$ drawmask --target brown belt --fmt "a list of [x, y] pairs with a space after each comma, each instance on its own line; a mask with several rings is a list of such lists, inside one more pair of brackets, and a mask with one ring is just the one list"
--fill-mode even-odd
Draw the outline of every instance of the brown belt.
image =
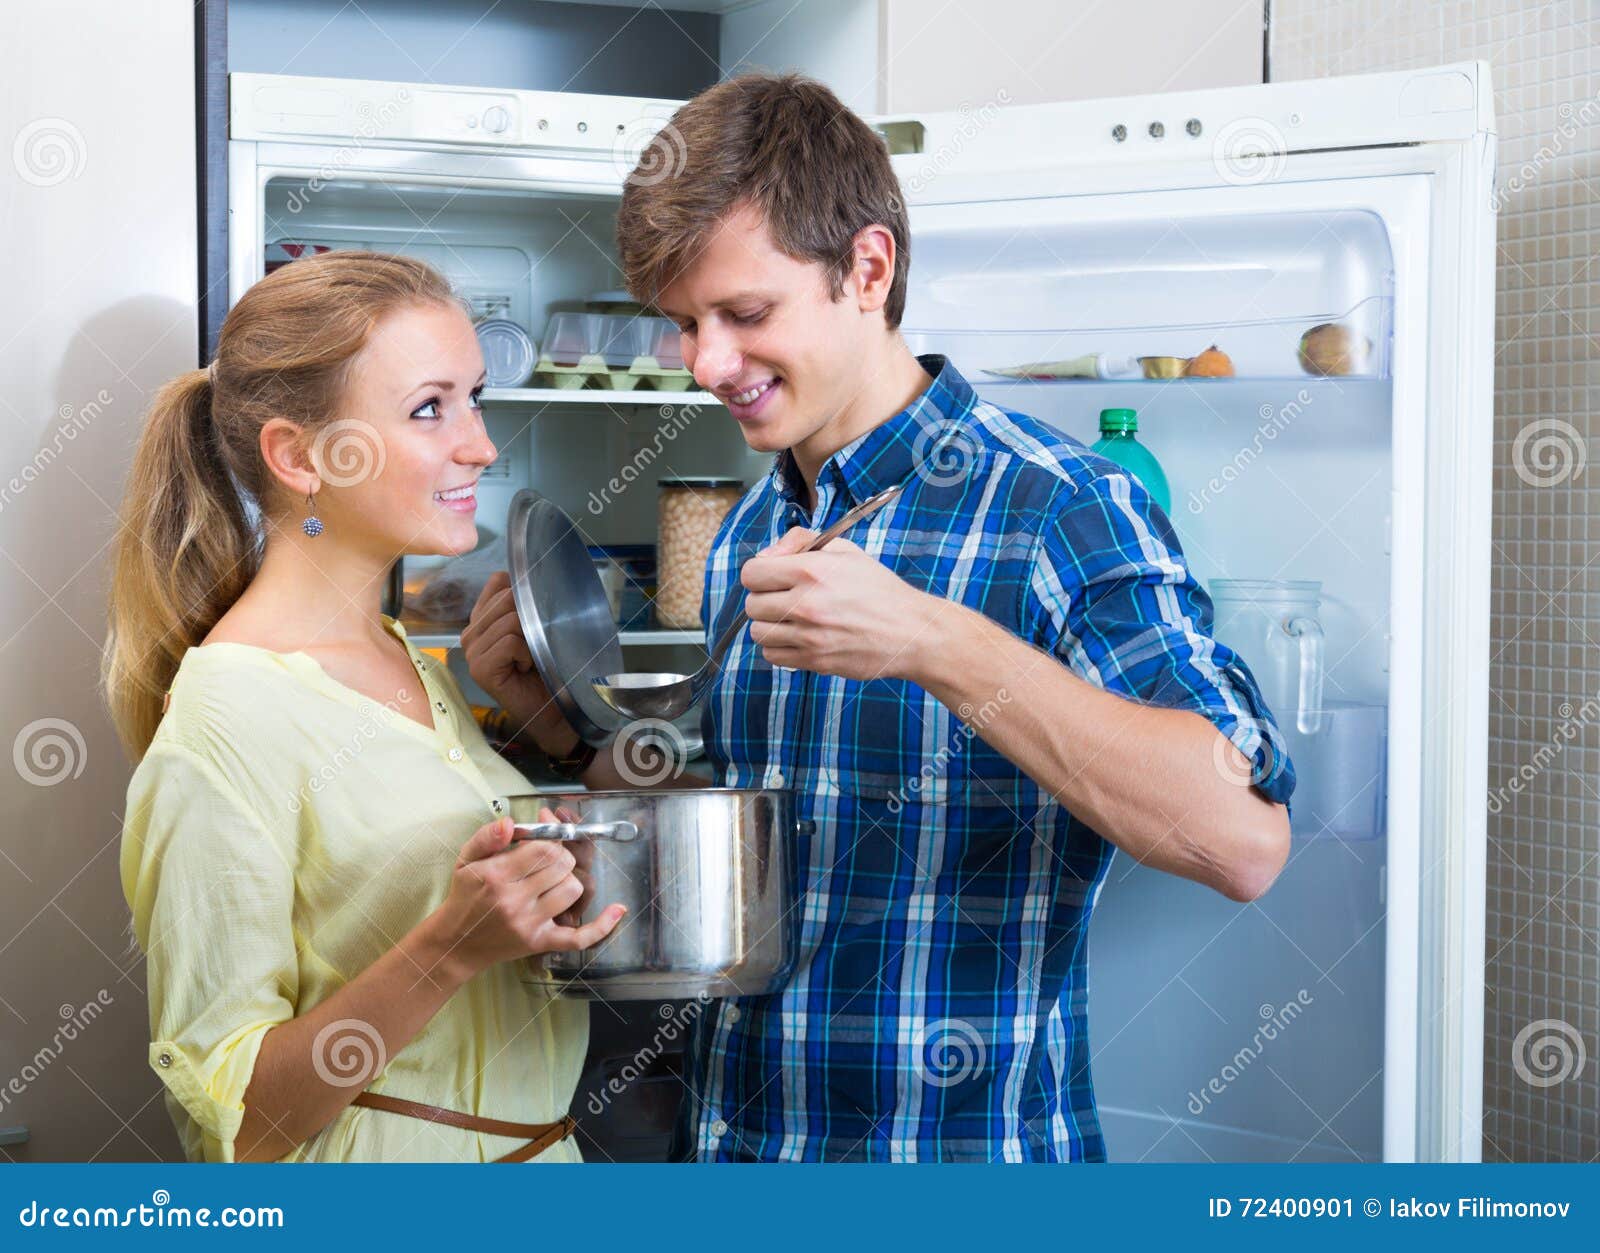
[[528, 1143], [495, 1160], [502, 1163], [514, 1163], [526, 1161], [571, 1135], [577, 1124], [568, 1114], [556, 1122], [539, 1124], [519, 1123], [459, 1112], [391, 1096], [361, 1091], [352, 1103], [483, 1133], [513, 1137], [531, 1137]]

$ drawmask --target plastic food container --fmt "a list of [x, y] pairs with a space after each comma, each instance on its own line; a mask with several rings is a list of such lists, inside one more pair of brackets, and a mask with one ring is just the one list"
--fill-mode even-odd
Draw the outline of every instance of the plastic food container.
[[681, 345], [681, 331], [669, 318], [651, 317], [641, 321], [643, 329], [641, 354], [653, 359], [659, 368], [673, 370], [684, 369]]
[[596, 337], [600, 355], [607, 368], [609, 385], [616, 390], [633, 390], [645, 377], [633, 368], [643, 350], [646, 336], [643, 319], [625, 314], [594, 314]]
[[599, 315], [576, 313], [554, 313], [548, 320], [542, 345], [542, 356], [558, 367], [573, 367], [584, 363], [584, 359], [598, 354], [600, 346]]
[[681, 333], [671, 320], [657, 316], [640, 320], [640, 355], [633, 364], [633, 373], [648, 379], [650, 384], [658, 390], [677, 391], [692, 388], [694, 380], [690, 371], [684, 367], [681, 343]]
[[700, 611], [705, 585], [705, 569], [713, 539], [724, 517], [744, 493], [743, 480], [723, 477], [672, 477], [659, 480], [656, 613], [657, 624], [670, 629], [693, 629], [701, 626]]
[[533, 341], [521, 326], [507, 319], [491, 318], [477, 323], [475, 330], [485, 362], [486, 384], [491, 387], [518, 387], [528, 379], [534, 368], [535, 352]]
[[656, 548], [647, 544], [589, 546], [588, 551], [601, 578], [614, 619], [620, 630], [646, 629], [649, 625], [652, 596], [656, 579]]

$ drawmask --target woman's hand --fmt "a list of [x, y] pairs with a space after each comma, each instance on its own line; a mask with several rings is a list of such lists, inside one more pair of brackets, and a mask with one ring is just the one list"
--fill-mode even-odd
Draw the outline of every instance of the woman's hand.
[[[578, 906], [587, 889], [575, 872], [579, 859], [559, 841], [540, 840], [513, 841], [513, 820], [503, 817], [480, 828], [462, 847], [447, 898], [434, 913], [439, 935], [449, 950], [449, 960], [470, 975], [495, 963], [541, 953], [586, 949], [610, 934], [627, 911], [619, 904], [610, 905], [594, 922], [575, 926]], [[547, 808], [539, 813], [540, 822], [557, 821]]]
[[505, 710], [518, 733], [531, 738], [546, 754], [559, 757], [573, 750], [577, 737], [537, 672], [518, 617], [508, 574], [503, 571], [494, 573], [486, 583], [461, 634], [461, 645], [473, 680]]

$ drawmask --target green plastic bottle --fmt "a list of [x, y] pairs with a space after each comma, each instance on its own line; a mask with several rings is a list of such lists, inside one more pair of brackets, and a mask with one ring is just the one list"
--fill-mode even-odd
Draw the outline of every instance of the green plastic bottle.
[[1101, 411], [1099, 417], [1100, 438], [1091, 446], [1093, 451], [1113, 461], [1134, 475], [1163, 510], [1170, 514], [1171, 499], [1168, 481], [1156, 458], [1136, 437], [1138, 426], [1136, 411], [1130, 408], [1108, 408]]

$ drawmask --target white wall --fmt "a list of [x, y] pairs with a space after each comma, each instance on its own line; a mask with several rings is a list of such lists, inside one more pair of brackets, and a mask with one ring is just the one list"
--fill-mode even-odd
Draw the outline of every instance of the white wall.
[[[105, 629], [106, 564], [122, 482], [143, 412], [156, 386], [197, 362], [192, 7], [183, 0], [49, 0], [0, 8], [0, 45], [16, 51], [0, 84], [0, 232], [5, 240], [5, 314], [0, 321], [0, 757], [0, 1125], [28, 1124], [31, 1143], [0, 1150], [0, 1160], [155, 1160], [179, 1154], [147, 1060], [149, 1034], [142, 964], [126, 958], [117, 847], [128, 770], [96, 689], [98, 656]], [[99, 1001], [80, 1030], [83, 1006]]]
[[831, 87], [849, 107], [862, 114], [880, 112], [881, 83], [879, 73], [879, 0], [783, 0], [760, 0], [753, 4], [726, 13], [721, 20], [721, 65], [724, 76], [748, 69], [800, 69]]

